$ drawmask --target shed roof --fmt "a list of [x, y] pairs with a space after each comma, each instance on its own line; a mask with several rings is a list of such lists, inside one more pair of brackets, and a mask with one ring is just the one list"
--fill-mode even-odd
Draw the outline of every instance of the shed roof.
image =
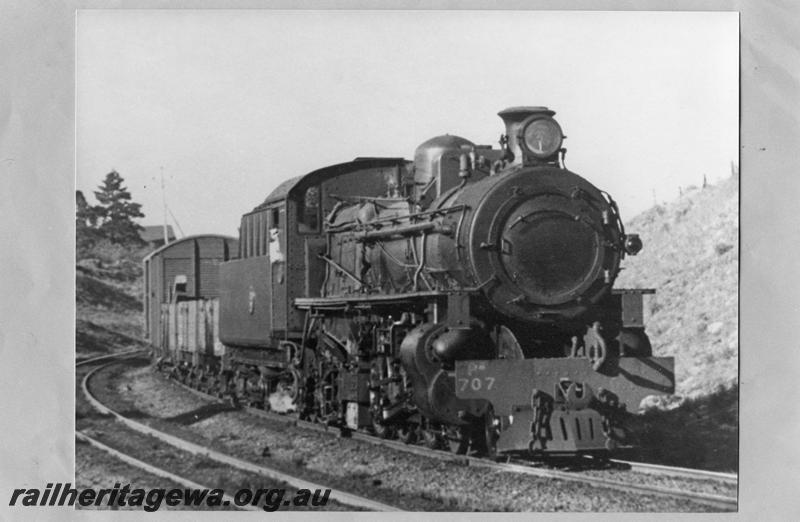
[[[164, 229], [163, 225], [153, 225], [151, 226], [142, 226], [143, 230], [139, 231], [140, 238], [144, 241], [147, 242], [163, 240], [164, 236]], [[172, 226], [167, 225], [167, 232], [169, 240], [175, 239], [175, 235]]]

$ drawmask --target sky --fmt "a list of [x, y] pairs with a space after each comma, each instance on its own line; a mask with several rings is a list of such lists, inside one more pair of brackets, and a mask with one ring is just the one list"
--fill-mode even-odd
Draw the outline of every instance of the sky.
[[144, 224], [161, 224], [164, 219], [163, 199], [171, 212], [168, 221], [186, 234], [217, 233], [236, 235], [240, 216], [258, 204], [283, 180], [360, 156], [413, 157], [415, 147], [429, 138], [449, 132], [478, 143], [495, 145], [504, 127], [496, 112], [513, 105], [545, 105], [554, 110], [566, 136], [566, 166], [615, 197], [625, 220], [657, 203], [677, 198], [681, 187], [716, 181], [730, 174], [730, 163], [738, 158], [739, 92], [738, 18], [736, 13], [614, 12], [415, 11], [85, 10], [77, 11], [76, 62], [76, 188], [89, 195], [112, 168], [123, 176], [135, 202], [143, 204]]

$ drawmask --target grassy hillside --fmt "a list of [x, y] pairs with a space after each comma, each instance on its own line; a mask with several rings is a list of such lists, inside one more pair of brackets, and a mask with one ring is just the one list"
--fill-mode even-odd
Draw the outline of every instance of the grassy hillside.
[[677, 394], [689, 397], [705, 396], [719, 389], [727, 389], [737, 382], [738, 362], [738, 178], [731, 177], [715, 185], [686, 189], [681, 197], [670, 203], [656, 206], [626, 223], [626, 231], [640, 234], [645, 247], [639, 255], [626, 258], [616, 286], [655, 288], [657, 292], [645, 306], [647, 331], [651, 338], [656, 355], [676, 356]]
[[76, 352], [79, 359], [143, 345], [141, 339], [143, 327], [141, 298], [142, 288], [142, 271], [141, 260], [147, 251], [136, 247], [122, 247], [103, 242], [79, 254], [76, 267]]

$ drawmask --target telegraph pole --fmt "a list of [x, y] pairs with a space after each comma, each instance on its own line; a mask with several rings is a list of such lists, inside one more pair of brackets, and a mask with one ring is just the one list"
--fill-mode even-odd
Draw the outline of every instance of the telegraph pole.
[[163, 166], [161, 166], [161, 184], [162, 192], [163, 212], [164, 218], [163, 225], [164, 243], [165, 245], [169, 243], [168, 231], [167, 218], [167, 208], [165, 195], [165, 191], [163, 171]]

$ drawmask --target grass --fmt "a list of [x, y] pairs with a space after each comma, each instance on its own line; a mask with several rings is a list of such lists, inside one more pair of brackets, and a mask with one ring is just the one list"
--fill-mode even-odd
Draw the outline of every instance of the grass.
[[137, 247], [127, 247], [100, 242], [91, 249], [80, 251], [76, 269], [76, 351], [79, 357], [113, 352], [144, 345], [142, 341], [143, 323], [141, 297], [142, 277], [141, 261], [147, 250]]

